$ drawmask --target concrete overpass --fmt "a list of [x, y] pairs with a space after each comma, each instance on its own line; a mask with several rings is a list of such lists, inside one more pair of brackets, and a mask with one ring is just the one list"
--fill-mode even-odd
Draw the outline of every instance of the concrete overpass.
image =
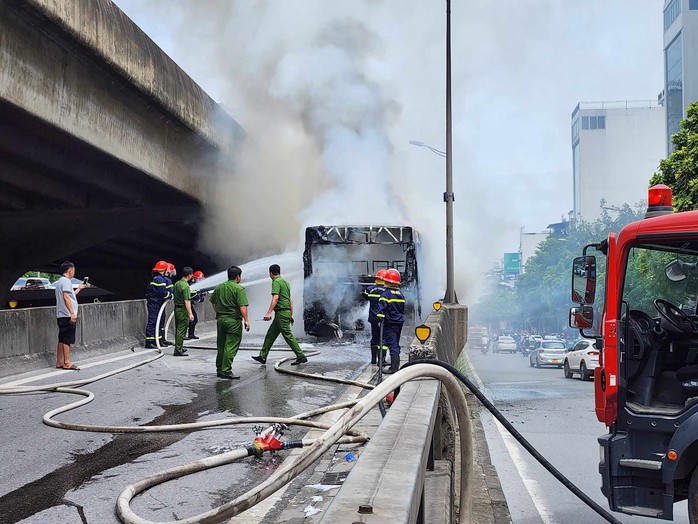
[[79, 275], [90, 275], [91, 281], [118, 293], [124, 298], [142, 296], [152, 262], [162, 258], [180, 265], [193, 265], [204, 270], [214, 269], [212, 259], [196, 247], [205, 196], [204, 176], [211, 176], [220, 164], [231, 162], [235, 148], [245, 135], [240, 126], [109, 0], [6, 0], [0, 4], [0, 210], [0, 307], [6, 307], [5, 295], [16, 278], [28, 270], [55, 271], [61, 261], [68, 258], [77, 264]]

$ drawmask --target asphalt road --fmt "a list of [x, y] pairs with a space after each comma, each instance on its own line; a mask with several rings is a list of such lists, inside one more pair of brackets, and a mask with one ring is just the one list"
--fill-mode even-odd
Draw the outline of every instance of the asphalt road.
[[[43, 413], [80, 397], [58, 393], [0, 396], [0, 519], [1, 523], [102, 524], [119, 523], [114, 510], [117, 495], [128, 485], [150, 474], [249, 444], [255, 438], [251, 425], [218, 428], [188, 433], [163, 433], [148, 435], [117, 435], [60, 430], [42, 424]], [[273, 361], [293, 354], [272, 352], [266, 368], [251, 360], [256, 351], [240, 351], [232, 369], [243, 378], [233, 381], [219, 380], [215, 374], [215, 350], [191, 349], [187, 358], [174, 358], [170, 353], [155, 362], [83, 387], [96, 395], [94, 402], [56, 418], [64, 421], [114, 425], [167, 424], [211, 420], [233, 416], [289, 416], [335, 402], [346, 386], [279, 374], [273, 370]], [[233, 499], [268, 477], [281, 463], [284, 457], [279, 455], [249, 459], [158, 486], [136, 498], [132, 506], [141, 517], [153, 520], [171, 520], [194, 515]], [[305, 344], [308, 349], [321, 349], [322, 353], [300, 368], [305, 371], [355, 379], [368, 363], [368, 349], [350, 344], [314, 348]], [[90, 362], [81, 361], [78, 354], [73, 359], [83, 367], [80, 372], [51, 370], [30, 376], [41, 376], [39, 384], [97, 375], [122, 366], [146, 354], [143, 350], [112, 355], [118, 357], [126, 355], [126, 360], [108, 362], [111, 356]], [[293, 440], [302, 438], [308, 430], [304, 428], [292, 428], [285, 437]], [[23, 375], [4, 379], [3, 384], [29, 377]], [[197, 341], [197, 345], [213, 345], [213, 339]], [[248, 338], [243, 344], [258, 343], [262, 341]]]
[[[608, 509], [607, 501], [600, 491], [600, 476], [598, 472], [599, 450], [597, 437], [605, 433], [606, 427], [597, 420], [594, 412], [593, 381], [583, 382], [577, 378], [565, 379], [562, 370], [557, 368], [531, 368], [527, 359], [518, 354], [494, 354], [468, 350], [468, 354], [476, 373], [485, 386], [485, 394], [516, 428], [560, 471], [604, 508]], [[607, 522], [565, 488], [518, 444], [510, 434], [483, 408], [481, 413], [493, 463], [496, 467], [514, 524], [591, 524]], [[687, 523], [686, 501], [674, 506], [674, 522]], [[625, 523], [662, 522], [657, 520], [614, 513], [615, 518]]]

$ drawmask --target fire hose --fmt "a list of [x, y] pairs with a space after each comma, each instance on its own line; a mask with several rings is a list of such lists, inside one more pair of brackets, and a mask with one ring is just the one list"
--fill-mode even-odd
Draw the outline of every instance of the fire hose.
[[[116, 433], [141, 433], [187, 431], [238, 424], [268, 423], [273, 425], [265, 431], [259, 430], [252, 445], [176, 467], [151, 475], [125, 488], [117, 498], [117, 515], [126, 524], [158, 524], [136, 515], [130, 507], [130, 501], [137, 495], [152, 487], [168, 481], [208, 469], [228, 464], [243, 458], [286, 449], [307, 448], [292, 462], [287, 461], [268, 479], [232, 501], [204, 513], [175, 522], [187, 524], [222, 522], [252, 507], [291, 481], [316, 461], [333, 445], [341, 443], [362, 443], [368, 441], [368, 436], [351, 428], [389, 394], [408, 381], [420, 378], [434, 378], [441, 381], [454, 408], [460, 436], [461, 462], [461, 477], [459, 499], [461, 524], [469, 522], [470, 484], [468, 480], [472, 462], [470, 419], [461, 381], [534, 458], [567, 488], [607, 521], [616, 524], [621, 523], [597, 504], [564, 476], [525, 439], [470, 380], [451, 365], [437, 360], [420, 360], [408, 362], [396, 373], [376, 385], [332, 377], [283, 369], [280, 365], [294, 357], [290, 357], [276, 361], [275, 370], [299, 376], [355, 385], [371, 391], [359, 400], [330, 405], [290, 417], [240, 417], [193, 423], [156, 426], [102, 426], [54, 421], [53, 417], [78, 408], [92, 401], [95, 397], [92, 392], [77, 388], [154, 361], [163, 356], [158, 337], [156, 354], [146, 359], [91, 378], [38, 386], [0, 387], [0, 394], [16, 394], [49, 391], [81, 395], [85, 398], [45, 413], [43, 423], [56, 428], [81, 431]], [[280, 438], [287, 424], [326, 430], [319, 438], [284, 442]], [[306, 420], [311, 417], [339, 409], [348, 409], [333, 425]], [[159, 326], [166, 302], [159, 311], [156, 326]], [[308, 356], [315, 356], [320, 352], [308, 352]]]

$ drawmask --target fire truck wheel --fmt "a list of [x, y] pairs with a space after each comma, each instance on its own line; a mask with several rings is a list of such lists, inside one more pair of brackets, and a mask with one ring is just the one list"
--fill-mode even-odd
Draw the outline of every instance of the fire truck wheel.
[[565, 378], [569, 379], [573, 378], [573, 374], [570, 369], [569, 366], [569, 364], [567, 360], [566, 359], [563, 366], [564, 372], [564, 374]]
[[688, 508], [689, 524], [698, 524], [698, 467], [693, 472], [690, 484], [689, 483], [688, 500]]
[[580, 373], [581, 377], [580, 377], [582, 381], [587, 381], [591, 379], [591, 375], [590, 375], [584, 362], [583, 360], [580, 364]]

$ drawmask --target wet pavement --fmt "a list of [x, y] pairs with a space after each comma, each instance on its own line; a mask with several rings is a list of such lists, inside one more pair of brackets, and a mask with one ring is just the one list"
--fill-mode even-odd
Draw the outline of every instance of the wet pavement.
[[[478, 350], [467, 350], [472, 365], [485, 387], [485, 394], [514, 426], [558, 469], [603, 508], [608, 509], [607, 501], [600, 491], [601, 478], [598, 472], [599, 450], [597, 438], [606, 432], [605, 426], [596, 419], [594, 408], [594, 381], [582, 382], [579, 378], [565, 379], [561, 368], [531, 368], [527, 359], [518, 354], [483, 354]], [[597, 524], [605, 521], [565, 488], [521, 447], [483, 407], [481, 415], [493, 464], [499, 476], [513, 522], [517, 524]], [[686, 501], [674, 506], [674, 522], [687, 523]], [[646, 518], [614, 513], [615, 517], [624, 523], [648, 523]]]
[[[114, 509], [117, 496], [127, 485], [156, 472], [250, 444], [254, 437], [252, 425], [223, 427], [192, 432], [117, 435], [61, 430], [42, 425], [41, 418], [45, 412], [75, 400], [77, 396], [54, 393], [0, 396], [0, 433], [3, 443], [0, 453], [0, 523], [118, 523]], [[292, 353], [272, 351], [267, 366], [261, 366], [249, 358], [257, 351], [239, 351], [233, 371], [242, 378], [234, 381], [219, 380], [215, 374], [215, 350], [190, 348], [188, 358], [175, 358], [169, 353], [160, 360], [83, 387], [97, 395], [92, 403], [57, 417], [61, 420], [81, 423], [115, 425], [155, 425], [212, 420], [233, 416], [289, 416], [334, 402], [348, 388], [342, 385], [279, 374], [273, 368], [273, 362]], [[156, 486], [134, 500], [132, 507], [143, 519], [170, 520], [194, 515], [231, 500], [261, 482], [277, 469], [285, 457], [279, 455], [252, 458]], [[343, 344], [318, 347], [323, 352], [301, 367], [302, 371], [355, 379], [368, 367], [368, 350], [360, 344]], [[93, 376], [124, 365], [125, 361], [101, 363], [96, 359], [92, 368], [81, 362], [81, 372], [51, 372], [39, 384]], [[307, 432], [307, 428], [291, 428], [284, 438], [300, 440]], [[252, 336], [245, 339], [244, 346], [261, 345], [261, 338]], [[202, 338], [195, 345], [213, 347], [214, 338]], [[6, 378], [3, 383], [28, 376]], [[284, 513], [282, 505], [275, 510]]]

